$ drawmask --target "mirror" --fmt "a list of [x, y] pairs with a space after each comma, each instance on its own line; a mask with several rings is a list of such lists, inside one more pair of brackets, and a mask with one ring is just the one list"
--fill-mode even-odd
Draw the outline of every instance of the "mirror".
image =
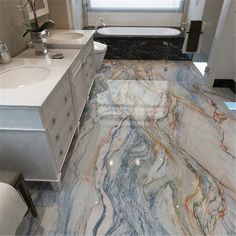
[[[49, 11], [48, 4], [47, 0], [35, 0], [36, 2], [36, 9], [37, 9], [36, 13], [37, 17], [43, 16], [44, 15], [49, 14]], [[31, 20], [33, 19], [33, 15], [32, 11], [28, 5], [28, 9], [29, 19]]]

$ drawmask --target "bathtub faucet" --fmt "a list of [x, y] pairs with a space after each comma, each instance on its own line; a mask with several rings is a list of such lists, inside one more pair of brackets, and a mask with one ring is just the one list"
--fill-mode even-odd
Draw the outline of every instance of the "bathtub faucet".
[[102, 24], [102, 27], [105, 27], [106, 25], [103, 18], [96, 18], [95, 27], [94, 25], [95, 31], [97, 31], [99, 26], [99, 22], [103, 23]]

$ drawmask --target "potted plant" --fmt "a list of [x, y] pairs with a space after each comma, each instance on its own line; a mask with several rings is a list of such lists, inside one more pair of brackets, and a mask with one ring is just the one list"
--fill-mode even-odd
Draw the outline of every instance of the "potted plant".
[[24, 38], [29, 32], [35, 49], [35, 53], [38, 54], [45, 54], [47, 51], [47, 46], [46, 42], [47, 32], [48, 29], [53, 27], [55, 24], [52, 20], [48, 20], [43, 23], [40, 25], [38, 21], [36, 12], [37, 10], [36, 6], [37, 0], [26, 0], [26, 2], [22, 7], [23, 10], [27, 5], [29, 8], [31, 12], [32, 10], [33, 15], [33, 19], [29, 24], [25, 23], [23, 24], [26, 26], [27, 26], [25, 33], [23, 35]]

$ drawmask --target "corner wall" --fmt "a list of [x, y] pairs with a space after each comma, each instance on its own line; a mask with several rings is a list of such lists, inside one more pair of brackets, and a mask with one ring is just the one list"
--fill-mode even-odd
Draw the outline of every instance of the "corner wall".
[[205, 22], [210, 24], [211, 25], [207, 25], [204, 29], [202, 40], [201, 50], [207, 57], [208, 58], [210, 54], [211, 49], [215, 34], [218, 22], [222, 8], [222, 7], [224, 0], [207, 0], [205, 4], [205, 6], [202, 20]]
[[27, 43], [29, 40], [29, 36], [28, 36], [24, 38], [22, 36], [24, 32], [25, 26], [23, 26], [24, 19], [21, 11], [19, 11], [18, 7], [21, 1], [17, 0], [0, 0], [0, 40], [4, 41], [6, 43], [11, 55], [11, 56], [15, 56], [27, 48]]
[[[189, 0], [189, 5], [188, 10], [187, 21], [196, 20], [202, 20], [205, 4], [206, 1], [210, 1], [208, 0], [199, 0], [199, 1], [197, 4], [195, 0]], [[209, 0], [211, 1], [213, 0]]]
[[68, 16], [66, 0], [48, 0], [49, 12], [49, 18], [54, 21], [55, 21], [55, 25], [54, 28], [57, 29], [69, 29], [70, 27], [69, 16]]
[[49, 10], [49, 18], [54, 21], [56, 23], [54, 28], [57, 29], [82, 29], [83, 27], [83, 17], [82, 4], [82, 0], [48, 0]]
[[218, 36], [219, 37], [220, 37], [214, 47], [214, 52], [213, 59], [212, 57], [213, 62], [210, 66], [210, 72], [209, 77], [211, 81], [209, 81], [210, 85], [214, 83], [214, 79], [232, 79], [236, 80], [236, 74], [235, 76], [236, 70], [235, 71], [236, 63], [236, 42], [235, 44], [236, 36], [235, 24], [236, 20], [236, 2], [235, 0], [225, 0], [225, 4], [228, 1], [230, 2], [229, 8], [226, 17], [222, 30]]

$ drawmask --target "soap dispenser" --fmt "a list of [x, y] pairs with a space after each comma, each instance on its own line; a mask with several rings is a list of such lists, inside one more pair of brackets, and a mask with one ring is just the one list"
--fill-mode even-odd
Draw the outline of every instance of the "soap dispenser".
[[5, 64], [10, 63], [11, 59], [8, 49], [5, 43], [1, 41], [0, 42], [0, 63]]

